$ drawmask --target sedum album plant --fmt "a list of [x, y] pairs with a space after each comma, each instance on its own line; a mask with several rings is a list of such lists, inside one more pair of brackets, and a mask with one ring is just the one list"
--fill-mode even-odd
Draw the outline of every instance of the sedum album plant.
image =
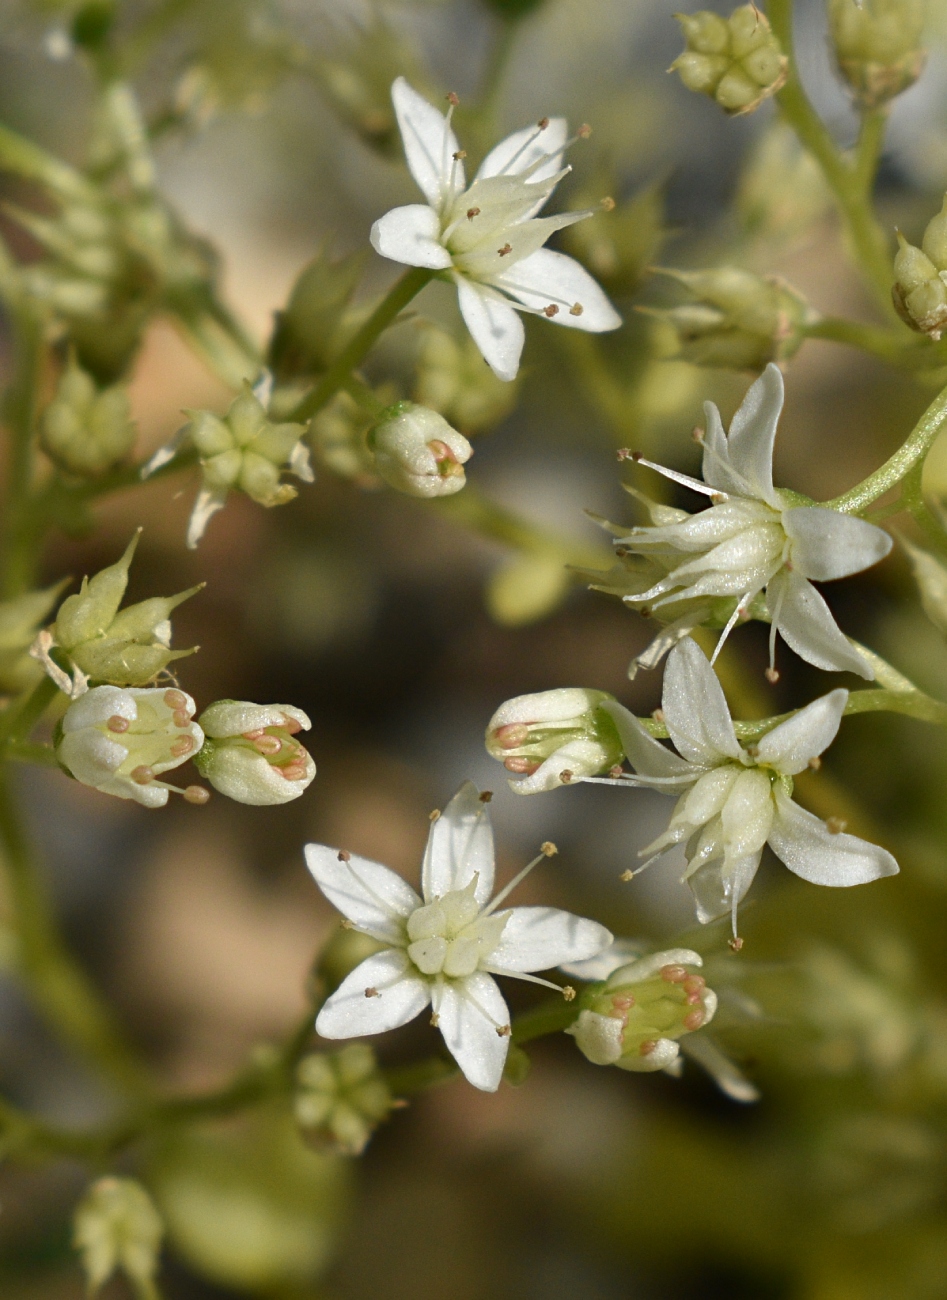
[[[579, 1089], [599, 1087], [592, 1064], [648, 1099], [658, 1083], [626, 1076], [700, 1068], [732, 1102], [754, 1102], [760, 1091], [726, 1040], [763, 1023], [775, 1039], [793, 1016], [819, 1038], [812, 1071], [869, 1064], [874, 1077], [898, 1075], [897, 1105], [942, 1126], [947, 1033], [919, 958], [859, 963], [823, 938], [757, 969], [744, 901], [768, 851], [805, 883], [798, 895], [760, 880], [752, 893], [776, 948], [804, 933], [790, 908], [835, 908], [844, 941], [859, 933], [872, 890], [910, 890], [920, 828], [902, 837], [861, 809], [859, 785], [818, 771], [853, 714], [905, 715], [930, 728], [947, 727], [947, 706], [887, 660], [911, 667], [911, 626], [947, 630], [947, 489], [927, 461], [947, 423], [947, 207], [906, 205], [907, 235], [879, 217], [873, 195], [891, 101], [924, 73], [923, 16], [916, 0], [830, 0], [832, 50], [860, 125], [853, 147], [843, 149], [808, 97], [794, 48], [792, 0], [677, 15], [686, 45], [671, 70], [728, 116], [779, 114], [743, 180], [741, 237], [724, 223], [675, 267], [649, 264], [677, 257], [658, 182], [632, 195], [587, 197], [612, 166], [610, 145], [587, 167], [563, 116], [545, 116], [508, 134], [500, 127], [505, 62], [540, 1], [484, 0], [497, 39], [479, 97], [448, 94], [380, 14], [320, 38], [264, 4], [24, 3], [23, 24], [49, 56], [74, 63], [90, 96], [88, 136], [72, 161], [0, 122], [0, 170], [9, 189], [0, 248], [4, 456], [0, 526], [0, 847], [11, 933], [3, 958], [62, 1042], [109, 1085], [101, 1115], [76, 1126], [0, 1099], [0, 1144], [10, 1162], [79, 1161], [89, 1178], [74, 1215], [74, 1242], [92, 1295], [121, 1272], [138, 1300], [160, 1300], [162, 1240], [215, 1282], [268, 1297], [312, 1295], [341, 1236], [353, 1192], [346, 1167], [410, 1098], [454, 1077], [487, 1094], [527, 1079], [530, 1041], [553, 1036]], [[506, 907], [511, 891], [558, 852], [548, 840], [530, 864], [501, 884], [486, 792], [467, 780], [432, 817], [417, 890], [394, 869], [341, 847], [299, 841], [298, 855], [342, 920], [314, 959], [298, 1029], [217, 1087], [179, 1096], [156, 1076], [61, 935], [31, 842], [20, 768], [42, 767], [85, 788], [77, 816], [119, 798], [135, 820], [182, 795], [188, 820], [219, 795], [256, 817], [292, 818], [322, 798], [305, 731], [323, 744], [320, 720], [295, 704], [209, 698], [171, 624], [204, 586], [126, 600], [142, 526], [119, 558], [70, 587], [62, 540], [92, 532], [115, 493], [128, 503], [197, 488], [180, 547], [197, 552], [211, 590], [225, 578], [224, 518], [253, 519], [274, 551], [291, 543], [313, 481], [334, 481], [324, 534], [361, 559], [365, 520], [412, 535], [445, 610], [461, 585], [460, 538], [476, 542], [488, 612], [511, 627], [555, 613], [577, 580], [619, 599], [629, 612], [630, 684], [574, 684], [568, 661], [544, 680], [510, 637], [502, 671], [521, 693], [494, 701], [485, 744], [518, 793], [579, 800], [573, 785], [646, 790], [676, 799], [656, 836], [629, 793], [623, 871], [591, 885], [598, 845], [529, 881], [539, 896], [583, 895], [593, 918], [544, 902]], [[230, 106], [264, 108], [268, 92], [290, 76], [319, 92], [341, 123], [343, 146], [406, 168], [425, 201], [374, 209], [349, 254], [314, 248], [265, 339], [255, 338], [224, 300], [218, 251], [177, 212], [160, 185], [162, 141], [186, 142]], [[640, 521], [604, 524], [614, 551], [494, 501], [478, 484], [477, 438], [512, 415], [538, 429], [556, 406], [612, 435]], [[774, 481], [775, 433], [790, 451], [801, 423], [795, 357], [817, 339], [857, 351], [893, 385], [887, 460], [857, 478], [874, 445], [833, 448], [829, 416], [806, 451], [810, 497]], [[135, 380], [156, 324], [171, 325], [224, 393], [144, 452], [138, 445]], [[830, 204], [873, 319], [832, 317], [781, 277], [782, 256], [800, 233], [823, 236]], [[620, 884], [675, 853], [703, 931], [614, 937], [630, 893]], [[881, 563], [893, 633], [820, 587], [862, 577]], [[799, 1132], [824, 1122], [831, 1104], [796, 1102]], [[698, 470], [681, 437], [702, 400]], [[901, 749], [909, 781], [934, 762], [914, 743]], [[871, 1145], [840, 1126], [826, 1146], [864, 1153]], [[817, 1279], [800, 1295], [873, 1298]], [[308, 612], [318, 583], [298, 581], [289, 613]], [[895, 755], [901, 732], [884, 716], [873, 735]], [[542, 498], [544, 459], [533, 441], [530, 493]], [[156, 108], [155, 71], [175, 66], [171, 90]], [[344, 577], [339, 609], [355, 608], [358, 584]], [[319, 766], [334, 776], [342, 765], [331, 739]], [[764, 1041], [762, 1076], [785, 1063]], [[928, 872], [943, 878], [943, 827]], [[694, 299], [668, 306], [668, 279]], [[359, 766], [367, 809], [374, 768]], [[919, 589], [905, 601], [898, 563]], [[632, 131], [619, 110], [609, 140]]]

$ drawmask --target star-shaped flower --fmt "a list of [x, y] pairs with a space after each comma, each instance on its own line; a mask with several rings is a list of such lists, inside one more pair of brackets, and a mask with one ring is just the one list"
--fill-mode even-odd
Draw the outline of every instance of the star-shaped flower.
[[667, 830], [639, 854], [651, 855], [640, 871], [673, 846], [684, 843], [688, 865], [684, 877], [694, 894], [699, 921], [707, 922], [730, 911], [735, 935], [737, 907], [755, 877], [765, 843], [800, 878], [822, 885], [846, 888], [898, 873], [897, 861], [887, 851], [828, 825], [792, 801], [792, 779], [826, 749], [836, 735], [849, 693], [840, 688], [814, 701], [745, 749], [738, 741], [720, 683], [698, 645], [688, 637], [668, 655], [661, 709], [677, 755], [653, 738], [636, 717], [614, 700], [600, 705], [613, 718], [635, 776], [589, 779], [620, 785], [641, 785], [680, 795]]
[[422, 867], [422, 899], [398, 874], [374, 862], [324, 845], [306, 845], [307, 864], [321, 890], [358, 931], [388, 945], [354, 969], [321, 1009], [315, 1027], [322, 1037], [337, 1039], [377, 1033], [404, 1025], [432, 1004], [433, 1021], [469, 1083], [485, 1091], [496, 1091], [501, 1078], [510, 1040], [509, 1013], [493, 975], [507, 975], [560, 989], [530, 973], [594, 956], [612, 943], [612, 935], [598, 923], [549, 906], [497, 910], [514, 886], [554, 848], [546, 844], [542, 853], [490, 902], [494, 880], [493, 836], [486, 802], [470, 781], [465, 783], [432, 825]]
[[659, 472], [711, 498], [711, 508], [692, 516], [679, 512], [665, 524], [638, 527], [619, 539], [619, 554], [646, 557], [663, 576], [646, 589], [625, 594], [626, 602], [655, 613], [667, 607], [674, 621], [639, 660], [651, 668], [668, 646], [713, 615], [722, 597], [734, 602], [716, 651], [737, 622], [753, 615], [758, 596], [766, 601], [759, 613], [771, 621], [769, 677], [774, 678], [775, 640], [777, 633], [803, 658], [821, 669], [851, 671], [871, 680], [875, 673], [838, 627], [826, 603], [812, 583], [846, 577], [870, 567], [888, 554], [893, 542], [885, 531], [863, 520], [821, 506], [794, 504], [799, 499], [772, 486], [773, 445], [784, 396], [782, 375], [772, 363], [748, 391], [726, 435], [716, 405], [705, 402], [706, 431], [703, 437], [703, 482], [652, 464]]
[[374, 223], [370, 240], [378, 253], [399, 263], [448, 273], [456, 284], [460, 309], [470, 333], [494, 373], [504, 381], [516, 377], [525, 336], [519, 312], [543, 315], [557, 323], [597, 333], [617, 329], [622, 322], [599, 286], [575, 259], [542, 247], [555, 231], [594, 214], [585, 211], [540, 218], [537, 214], [568, 169], [561, 166], [567, 135], [565, 118], [552, 118], [508, 136], [487, 155], [470, 187], [466, 186], [462, 152], [451, 127], [452, 107], [445, 117], [400, 77], [392, 85], [392, 95], [409, 169], [428, 202], [394, 208]]

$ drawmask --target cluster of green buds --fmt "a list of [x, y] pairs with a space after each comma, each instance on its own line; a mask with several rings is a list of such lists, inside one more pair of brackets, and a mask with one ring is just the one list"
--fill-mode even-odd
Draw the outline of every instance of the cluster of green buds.
[[373, 455], [376, 472], [390, 486], [408, 495], [428, 499], [456, 494], [465, 484], [464, 465], [474, 451], [468, 440], [435, 411], [405, 400], [388, 408], [368, 435], [368, 446]]
[[548, 691], [518, 696], [505, 702], [492, 717], [486, 731], [486, 749], [519, 779], [509, 783], [516, 793], [528, 794], [556, 788], [573, 780], [605, 772], [623, 761], [624, 753], [614, 722], [600, 706], [603, 702], [615, 698], [605, 692], [582, 688], [561, 688]]
[[42, 669], [28, 650], [36, 638], [39, 628], [49, 615], [66, 583], [62, 582], [49, 588], [28, 593], [0, 603], [0, 694], [14, 694], [32, 685], [42, 673]]
[[736, 8], [727, 19], [711, 11], [675, 15], [682, 26], [687, 48], [671, 65], [670, 71], [677, 71], [687, 89], [710, 96], [731, 116], [752, 112], [768, 97], [776, 93], [784, 85], [788, 72], [788, 63], [765, 15], [752, 3]]
[[574, 1024], [567, 1029], [586, 1058], [596, 1065], [612, 1065], [634, 1072], [662, 1071], [674, 1066], [680, 1053], [679, 1040], [710, 1022], [717, 1008], [717, 998], [698, 971], [703, 962], [698, 954], [685, 948], [651, 954], [618, 969], [602, 984], [592, 986], [582, 994], [583, 1008]]
[[805, 339], [805, 328], [816, 316], [804, 298], [786, 282], [775, 276], [761, 276], [734, 266], [690, 272], [661, 268], [660, 273], [674, 279], [691, 292], [697, 301], [668, 309], [647, 309], [648, 313], [657, 317], [674, 331], [674, 354], [695, 365], [743, 370], [762, 370], [770, 361], [784, 361], [794, 355]]
[[[127, 586], [129, 570], [140, 536], [140, 529], [132, 539], [120, 560], [90, 578], [84, 578], [80, 591], [62, 602], [49, 635], [50, 645], [58, 646], [78, 672], [93, 681], [121, 686], [143, 686], [151, 682], [173, 661], [193, 653], [194, 649], [179, 651], [171, 649], [171, 612], [201, 589], [199, 585], [171, 597], [154, 597], [119, 610]], [[47, 671], [59, 685], [64, 675], [49, 656], [47, 645], [45, 657]]]
[[416, 395], [419, 403], [438, 412], [453, 425], [469, 434], [493, 427], [514, 410], [517, 399], [517, 381], [507, 382], [499, 380], [483, 362], [482, 354], [467, 334], [460, 343], [446, 331], [433, 327], [426, 330], [418, 362]]
[[92, 1184], [77, 1208], [74, 1218], [74, 1244], [81, 1256], [90, 1295], [94, 1295], [119, 1270], [125, 1274], [140, 1297], [158, 1297], [155, 1282], [164, 1230], [161, 1218], [145, 1188], [134, 1179], [106, 1176]]
[[892, 292], [895, 307], [902, 319], [912, 328], [938, 341], [947, 324], [947, 194], [941, 209], [928, 223], [919, 248], [911, 244], [898, 232], [899, 249], [894, 262], [895, 283]]
[[261, 705], [243, 701], [221, 700], [208, 707], [200, 716], [199, 722], [205, 737], [204, 747], [195, 756], [195, 766], [218, 792], [245, 804], [260, 806], [283, 804], [300, 796], [315, 777], [316, 767], [309, 753], [295, 738], [300, 731], [311, 729], [310, 719], [302, 710], [289, 705]]
[[130, 418], [130, 406], [126, 390], [118, 385], [99, 389], [91, 375], [82, 369], [73, 356], [60, 377], [54, 397], [40, 417], [40, 445], [55, 465], [68, 473], [85, 477], [94, 477], [117, 465], [127, 457], [135, 443], [136, 429]]
[[374, 1052], [368, 1044], [355, 1043], [336, 1052], [311, 1054], [301, 1060], [298, 1067], [293, 1105], [296, 1119], [303, 1134], [312, 1143], [336, 1147], [348, 1155], [356, 1156], [362, 1153], [377, 1126], [386, 1118], [393, 1105], [391, 1093], [378, 1065]]
[[829, 11], [831, 29], [839, 71], [851, 88], [859, 104], [866, 110], [874, 109], [900, 94], [918, 80], [926, 60], [926, 52], [921, 42], [926, 13], [923, 0], [830, 0]]

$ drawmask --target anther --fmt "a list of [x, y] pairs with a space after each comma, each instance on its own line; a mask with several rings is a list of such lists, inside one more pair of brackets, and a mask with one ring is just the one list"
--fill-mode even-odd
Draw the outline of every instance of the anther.
[[264, 728], [259, 728], [242, 734], [243, 738], [252, 742], [262, 737], [265, 733]]
[[488, 804], [492, 801], [493, 795], [493, 791], [482, 791], [479, 796], [479, 800], [481, 803]]
[[210, 800], [210, 792], [204, 787], [194, 784], [185, 788], [183, 794], [184, 799], [188, 802], [195, 805], [204, 805]]
[[186, 709], [178, 709], [173, 712], [172, 719], [175, 726], [179, 728], [183, 728], [188, 726], [190, 721], [190, 716]]
[[562, 996], [566, 1002], [571, 1002], [575, 1000], [576, 996], [576, 990], [571, 986], [564, 986], [562, 989]]
[[379, 997], [380, 995], [379, 991], [374, 987], [367, 987], [364, 991], [364, 997], [369, 998]]
[[758, 757], [759, 753], [759, 745], [751, 745], [746, 747], [746, 751], [748, 755], [754, 758]]
[[771, 684], [774, 684], [779, 681], [780, 677], [779, 671], [772, 667], [767, 667], [764, 672], [765, 679]]
[[343, 850], [339, 850], [337, 857], [339, 861], [344, 862], [349, 862], [351, 859], [351, 854], [347, 851]]
[[432, 824], [439, 820], [441, 815], [441, 811], [435, 808], [429, 815], [429, 820]]
[[692, 437], [693, 441], [699, 444], [703, 442], [705, 434], [703, 429], [699, 426], [695, 426], [692, 430]]
[[550, 304], [543, 309], [543, 313], [546, 317], [551, 319], [558, 315], [560, 308], [555, 304]]
[[282, 747], [282, 743], [278, 737], [271, 735], [264, 735], [253, 741], [253, 746], [256, 751], [263, 755], [273, 756], [280, 753]]
[[539, 120], [537, 124], [539, 130], [544, 130], [548, 128], [550, 120], [548, 117], [545, 116]]
[[297, 734], [302, 728], [301, 724], [295, 719], [283, 714], [283, 728], [291, 735]]
[[619, 877], [620, 880], [624, 882], [630, 882], [634, 877], [634, 872], [630, 869], [626, 869]]
[[737, 952], [741, 951], [744, 945], [744, 941], [742, 937], [736, 936], [728, 940], [728, 946], [733, 952]]
[[616, 207], [616, 203], [614, 199], [606, 195], [600, 202], [601, 208], [606, 212], [610, 212], [614, 211]]
[[695, 1009], [685, 1017], [683, 1022], [685, 1030], [692, 1031], [700, 1028], [704, 1022], [704, 1011]]
[[294, 781], [305, 779], [307, 772], [306, 766], [303, 762], [295, 761], [282, 767], [275, 768], [285, 780]]
[[570, 315], [576, 317], [582, 316], [584, 309], [581, 303], [575, 302], [570, 308]]
[[107, 728], [112, 732], [121, 734], [127, 731], [131, 725], [129, 720], [119, 715], [112, 715], [108, 720], [106, 724]]
[[657, 1046], [657, 1041], [649, 1040], [641, 1043], [639, 1047], [639, 1054], [642, 1056], [647, 1056], [653, 1053]]
[[620, 462], [629, 459], [634, 459], [634, 454], [630, 448], [620, 448], [617, 452], [617, 458]]
[[808, 761], [807, 766], [814, 771], [820, 771], [822, 764], [822, 758], [818, 755], [813, 755]]
[[683, 984], [688, 977], [688, 972], [684, 966], [675, 964], [670, 964], [661, 968], [660, 974], [662, 979], [669, 983], [679, 983]]
[[531, 775], [538, 770], [540, 763], [521, 757], [515, 758], [511, 758], [504, 760], [504, 767], [509, 771], [519, 775]]
[[564, 784], [568, 784], [573, 780], [574, 774], [572, 770], [564, 769], [559, 774], [560, 781]]
[[187, 704], [187, 698], [182, 691], [174, 689], [168, 689], [163, 696], [163, 701], [168, 708], [174, 710], [186, 708]]
[[512, 246], [508, 241], [504, 246], [497, 250], [499, 256], [503, 257], [509, 254], [512, 250]]
[[498, 1037], [503, 1038], [510, 1037], [511, 1033], [511, 1025], [508, 1024], [496, 1027], [496, 1032]]
[[473, 207], [468, 209], [466, 213], [467, 219], [472, 221], [476, 216], [480, 215], [481, 209], [478, 207]]
[[196, 743], [193, 737], [189, 735], [181, 737], [170, 745], [170, 752], [175, 757], [180, 757], [189, 753], [195, 748]]
[[577, 129], [576, 134], [577, 138], [586, 139], [590, 137], [592, 133], [592, 128], [588, 123], [583, 124]]
[[615, 779], [622, 777], [625, 774], [621, 765], [616, 764], [609, 769], [609, 776]]
[[654, 721], [660, 724], [665, 724], [665, 715], [663, 710], [660, 707], [653, 710], [651, 715]]
[[431, 1016], [429, 1022], [432, 1027], [437, 1028], [440, 1022], [440, 1018], [438, 1013], [434, 1012]]
[[629, 993], [619, 995], [615, 995], [612, 999], [612, 1005], [614, 1010], [622, 1012], [626, 1012], [633, 1008], [636, 1001], [634, 996]]
[[455, 161], [459, 161], [464, 160], [467, 156], [467, 151], [462, 149], [453, 153], [452, 157]]
[[459, 98], [455, 92], [449, 92], [446, 96], [447, 102], [453, 107], [457, 107], [460, 102]]
[[156, 774], [151, 767], [145, 765], [141, 765], [132, 770], [130, 777], [133, 782], [140, 785], [146, 785], [155, 779]]
[[540, 845], [540, 850], [543, 855], [547, 857], [551, 857], [558, 854], [558, 848], [552, 841], [545, 841]]
[[827, 819], [825, 824], [830, 834], [835, 835], [843, 833], [847, 827], [847, 821], [839, 816], [832, 816]]
[[705, 986], [706, 981], [702, 976], [696, 975], [689, 975], [683, 982], [682, 986], [687, 994], [699, 993]]

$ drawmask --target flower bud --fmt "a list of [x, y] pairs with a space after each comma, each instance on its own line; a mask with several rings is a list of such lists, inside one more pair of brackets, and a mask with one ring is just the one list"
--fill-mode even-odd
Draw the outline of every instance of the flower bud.
[[91, 1185], [76, 1210], [74, 1221], [74, 1244], [81, 1257], [90, 1293], [94, 1295], [117, 1270], [122, 1270], [142, 1296], [150, 1293], [158, 1266], [161, 1243], [164, 1232], [162, 1221], [149, 1195], [142, 1185], [133, 1179], [109, 1176], [101, 1178]]
[[690, 272], [660, 269], [660, 273], [671, 277], [688, 289], [698, 300], [694, 303], [664, 310], [648, 311], [672, 327], [676, 337], [676, 355], [695, 365], [736, 369], [762, 370], [771, 361], [781, 361], [793, 356], [805, 339], [804, 327], [814, 316], [806, 301], [795, 289], [777, 277], [764, 277], [736, 267], [724, 267], [713, 270]]
[[687, 49], [670, 65], [689, 89], [713, 97], [729, 115], [738, 115], [754, 111], [764, 99], [776, 93], [786, 81], [788, 63], [766, 17], [752, 3], [736, 8], [727, 20], [709, 10], [690, 15], [676, 15], [681, 24]]
[[40, 445], [58, 467], [73, 474], [92, 477], [120, 463], [130, 452], [136, 438], [136, 429], [129, 417], [129, 400], [125, 390], [117, 386], [98, 391], [94, 381], [72, 358], [61, 377], [54, 398], [42, 414], [40, 421]]
[[523, 779], [509, 782], [516, 793], [527, 794], [553, 789], [572, 780], [604, 772], [623, 759], [624, 753], [613, 720], [598, 706], [614, 697], [605, 692], [580, 688], [561, 688], [517, 697], [503, 704], [492, 717], [486, 732], [486, 747], [491, 756], [503, 762], [508, 771], [521, 775]]
[[348, 393], [341, 391], [312, 418], [309, 426], [308, 439], [317, 461], [339, 476], [353, 480], [359, 486], [366, 489], [378, 489], [382, 484], [377, 475], [374, 458], [367, 445], [366, 436], [372, 422]]
[[339, 345], [340, 324], [364, 269], [366, 257], [359, 252], [332, 262], [324, 248], [302, 271], [294, 284], [285, 310], [278, 313], [268, 359], [271, 370], [279, 381], [316, 374], [326, 369]]
[[703, 963], [698, 953], [685, 949], [674, 949], [646, 956], [616, 970], [603, 985], [591, 991], [587, 1004], [566, 1032], [574, 1037], [581, 1052], [594, 1064], [609, 1065], [636, 1072], [650, 1072], [670, 1067], [680, 1053], [678, 1039], [708, 1024], [717, 1009], [717, 997], [696, 971]]
[[203, 729], [192, 720], [196, 705], [190, 696], [176, 688], [125, 689], [107, 685], [91, 689], [70, 704], [60, 724], [61, 732], [55, 751], [62, 766], [80, 782], [102, 792], [138, 802], [147, 807], [161, 807], [167, 804], [169, 791], [184, 792], [155, 778], [197, 756], [204, 741]]
[[199, 723], [207, 739], [195, 760], [198, 770], [219, 792], [241, 803], [258, 806], [282, 804], [299, 797], [313, 780], [316, 770], [312, 757], [294, 737], [301, 729], [310, 730], [310, 719], [302, 710], [288, 705], [260, 705], [243, 701], [221, 700], [208, 707], [201, 715]]
[[356, 1156], [362, 1153], [376, 1127], [388, 1114], [392, 1105], [391, 1093], [379, 1069], [374, 1052], [368, 1044], [355, 1043], [337, 1052], [312, 1054], [304, 1057], [297, 1068], [297, 1085], [293, 1103], [296, 1120], [308, 1141], [318, 1144], [334, 1145], [347, 1154]]
[[894, 259], [895, 283], [892, 290], [894, 306], [903, 320], [913, 329], [927, 334], [936, 341], [947, 326], [947, 195], [941, 210], [927, 225], [920, 248], [909, 244], [899, 230], [897, 234], [899, 250]]
[[36, 681], [42, 670], [28, 652], [39, 628], [54, 606], [63, 587], [68, 583], [68, 579], [47, 589], [27, 593], [11, 600], [0, 602], [0, 694], [15, 693], [26, 688]]
[[376, 472], [394, 489], [415, 497], [430, 498], [452, 495], [461, 490], [465, 483], [464, 464], [472, 454], [471, 444], [436, 412], [411, 402], [400, 402], [390, 407], [369, 435], [369, 446], [374, 455]]
[[195, 651], [171, 651], [171, 611], [199, 590], [198, 586], [168, 598], [153, 598], [118, 611], [127, 586], [129, 569], [141, 532], [133, 537], [121, 559], [89, 579], [84, 577], [80, 592], [67, 598], [60, 607], [52, 631], [53, 639], [88, 678], [121, 686], [141, 686], [151, 681], [173, 661]]
[[478, 432], [496, 425], [512, 411], [517, 402], [517, 381], [509, 382], [499, 380], [483, 362], [479, 349], [467, 334], [460, 344], [451, 334], [437, 328], [430, 328], [426, 332], [418, 364], [417, 383], [417, 398], [419, 403], [438, 412], [454, 425], [468, 433]]
[[830, 0], [829, 16], [838, 67], [862, 108], [870, 111], [900, 94], [918, 79], [926, 61], [926, 53], [921, 43], [925, 15], [923, 0], [839, 0]]

